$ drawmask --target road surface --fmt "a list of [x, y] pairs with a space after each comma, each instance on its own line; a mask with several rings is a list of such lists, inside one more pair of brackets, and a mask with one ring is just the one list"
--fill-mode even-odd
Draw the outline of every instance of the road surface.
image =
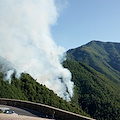
[[[39, 112], [33, 110], [27, 109], [26, 108], [17, 108], [17, 107], [13, 107], [14, 106], [0, 105], [0, 107], [9, 108], [14, 111], [14, 112], [17, 113], [18, 115], [16, 115], [17, 117], [18, 115], [22, 115], [22, 116], [30, 116], [31, 117], [49, 118], [49, 120], [53, 118], [51, 116], [48, 116], [42, 113], [39, 113]], [[1, 116], [4, 116], [0, 114]], [[2, 120], [0, 119], [0, 120]], [[14, 115], [15, 116], [15, 115]], [[1, 118], [1, 117], [0, 117]], [[10, 120], [11, 120], [11, 119]]]
[[0, 120], [51, 120], [49, 119], [37, 117], [25, 116], [20, 115], [16, 115], [4, 114], [0, 114]]

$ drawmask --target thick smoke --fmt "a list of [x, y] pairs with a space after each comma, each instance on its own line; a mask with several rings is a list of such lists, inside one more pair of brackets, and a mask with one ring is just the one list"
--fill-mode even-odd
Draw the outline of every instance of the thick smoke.
[[[73, 82], [69, 81], [71, 80], [71, 73], [66, 69], [62, 67], [61, 62], [65, 59], [64, 54], [65, 50], [61, 47], [58, 47], [53, 40], [51, 36], [50, 29], [51, 26], [54, 25], [57, 19], [58, 15], [54, 0], [0, 0], [0, 55], [2, 59], [1, 60], [2, 65], [5, 65], [3, 70], [1, 71], [6, 73], [6, 79], [9, 80], [11, 76], [15, 69], [17, 73], [16, 77], [18, 77], [20, 72], [26, 72], [28, 73], [40, 83], [44, 84], [49, 88], [53, 90], [61, 97], [69, 101], [73, 93]], [[4, 58], [8, 61], [6, 66], [5, 62]], [[8, 64], [9, 62], [13, 64]]]

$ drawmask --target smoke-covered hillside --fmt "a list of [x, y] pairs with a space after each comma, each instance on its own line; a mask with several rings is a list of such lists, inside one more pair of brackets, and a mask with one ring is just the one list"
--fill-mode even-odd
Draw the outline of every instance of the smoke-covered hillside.
[[[0, 56], [5, 59], [11, 63], [12, 63], [12, 66], [7, 64], [4, 69], [5, 71], [6, 76], [5, 78], [10, 82], [10, 77], [14, 71], [15, 70], [18, 76], [19, 74], [19, 77], [22, 72], [29, 73], [33, 78], [37, 80], [37, 82], [44, 84], [49, 88], [51, 89], [61, 97], [69, 101], [73, 94], [73, 83], [71, 80], [71, 73], [60, 64], [65, 60], [65, 50], [63, 47], [57, 46], [52, 38], [51, 31], [51, 26], [55, 24], [57, 20], [58, 15], [59, 15], [58, 11], [59, 11], [56, 5], [54, 0], [4, 0], [0, 0]], [[1, 61], [1, 64], [4, 64], [4, 61]]]
[[[52, 91], [48, 89], [44, 86], [38, 83], [31, 77], [27, 74], [22, 74], [22, 76], [18, 80], [15, 76], [15, 74], [11, 75], [12, 79], [11, 84], [8, 83], [8, 81], [3, 81], [3, 74], [1, 74], [0, 82], [0, 91], [0, 97], [12, 98], [17, 99], [22, 99], [46, 104], [60, 108], [74, 112], [76, 112], [83, 115], [87, 115], [85, 113], [89, 114], [92, 117], [97, 119], [98, 120], [114, 120], [119, 120], [120, 118], [120, 85], [109, 78], [109, 76], [99, 72], [84, 63], [75, 61], [73, 60], [66, 60], [63, 64], [65, 68], [69, 69], [72, 74], [72, 82], [74, 82], [74, 93], [72, 98], [71, 96], [71, 101], [72, 102], [68, 103], [55, 95], [53, 91]], [[6, 62], [11, 63], [2, 58], [2, 60], [5, 60], [5, 64]], [[89, 62], [89, 56], [87, 56], [88, 60]], [[94, 50], [93, 54], [96, 51]], [[90, 60], [92, 59], [94, 58], [90, 58]], [[103, 67], [105, 66], [101, 66], [101, 68]], [[62, 82], [62, 78], [58, 78], [61, 79]], [[93, 50], [89, 51], [90, 52]]]
[[[0, 0], [0, 97], [19, 99], [27, 100], [46, 104], [81, 114], [86, 115], [83, 110], [87, 113], [99, 120], [119, 120], [120, 118], [120, 56], [120, 44], [114, 43], [106, 43], [95, 41], [93, 41], [85, 45], [75, 49], [70, 50], [67, 52], [68, 58], [73, 60], [66, 60], [65, 50], [62, 46], [57, 46], [54, 41], [51, 34], [51, 27], [56, 24], [57, 19], [60, 11], [55, 3], [55, 0]], [[88, 64], [88, 66], [80, 62]]]
[[28, 74], [24, 74], [23, 72], [20, 78], [20, 79], [15, 78], [15, 74], [12, 75], [12, 80], [10, 85], [8, 82], [3, 80], [3, 75], [4, 74], [0, 73], [0, 98], [8, 98], [12, 99], [25, 100], [34, 102], [41, 103], [52, 106], [54, 106], [54, 107], [69, 111], [83, 115], [87, 116], [85, 115], [88, 115], [84, 112], [82, 110], [80, 107], [76, 107], [76, 106], [69, 103], [64, 100], [56, 95], [53, 91], [48, 89], [45, 85], [40, 84], [35, 80]]

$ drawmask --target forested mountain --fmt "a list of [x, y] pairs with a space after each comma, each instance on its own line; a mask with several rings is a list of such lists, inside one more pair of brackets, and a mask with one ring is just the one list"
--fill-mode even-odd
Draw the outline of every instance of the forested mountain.
[[96, 70], [106, 75], [112, 80], [120, 84], [120, 43], [108, 42], [92, 41], [87, 44], [77, 48], [69, 50], [68, 52], [67, 50], [68, 58], [79, 62], [80, 62], [80, 61], [85, 63], [87, 64]]
[[[63, 66], [71, 71], [72, 75], [72, 80], [74, 83], [74, 95], [71, 99], [71, 102], [69, 103], [64, 100], [56, 95], [52, 90], [50, 90], [45, 86], [38, 83], [28, 74], [23, 73], [19, 79], [16, 79], [14, 74], [13, 73], [11, 84], [7, 83], [9, 82], [3, 80], [3, 75], [4, 74], [0, 73], [0, 97], [11, 98], [31, 101], [41, 103], [47, 104], [52, 106], [66, 110], [84, 115], [86, 116], [88, 114], [92, 117], [97, 119], [98, 120], [120, 120], [120, 44], [118, 43], [105, 42], [95, 41], [91, 41], [91, 42], [78, 48], [67, 51], [67, 55], [68, 59], [63, 63]], [[1, 69], [3, 67], [1, 66], [0, 66]]]
[[10, 85], [8, 81], [4, 81], [3, 79], [3, 75], [4, 74], [0, 73], [0, 98], [8, 98], [12, 99], [25, 100], [34, 102], [41, 103], [48, 105], [65, 110], [80, 114], [80, 115], [89, 116], [79, 107], [67, 102], [61, 98], [56, 95], [53, 91], [48, 89], [45, 85], [40, 84], [33, 79], [29, 74], [25, 74], [23, 73], [20, 78], [21, 79], [16, 79], [14, 74], [12, 77], [11, 83]]
[[119, 120], [120, 118], [120, 67], [120, 43], [108, 42], [92, 41], [87, 44], [77, 48], [73, 49], [67, 51], [67, 55], [68, 59], [65, 63], [65, 67], [66, 67], [72, 72], [72, 76], [75, 86], [74, 96], [72, 100], [72, 102], [76, 104], [77, 105], [82, 106], [82, 109], [92, 116], [98, 120]]
[[98, 120], [120, 120], [120, 85], [112, 81], [107, 77], [99, 72], [98, 72], [89, 66], [81, 62], [77, 62], [72, 60], [68, 60], [64, 62], [64, 66], [70, 70], [72, 74], [72, 79], [75, 85], [74, 91], [74, 95], [71, 102], [76, 105], [81, 106], [84, 111], [91, 115], [91, 117], [95, 118]]

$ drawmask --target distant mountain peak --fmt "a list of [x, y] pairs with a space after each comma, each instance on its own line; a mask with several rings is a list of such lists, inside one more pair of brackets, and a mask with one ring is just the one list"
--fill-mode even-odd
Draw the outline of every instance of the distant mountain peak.
[[72, 50], [70, 50], [66, 53], [68, 53], [68, 58], [74, 60], [78, 62], [82, 62], [87, 64], [96, 70], [106, 75], [108, 75], [108, 77], [112, 80], [116, 81], [120, 83], [120, 43], [114, 42], [105, 42], [94, 40], [91, 41], [85, 45], [79, 47]]
[[106, 42], [105, 42], [101, 40], [91, 40], [91, 41], [86, 44], [86, 45], [89, 44], [105, 44], [103, 45], [108, 44], [120, 44], [119, 42], [108, 42], [110, 41]]

